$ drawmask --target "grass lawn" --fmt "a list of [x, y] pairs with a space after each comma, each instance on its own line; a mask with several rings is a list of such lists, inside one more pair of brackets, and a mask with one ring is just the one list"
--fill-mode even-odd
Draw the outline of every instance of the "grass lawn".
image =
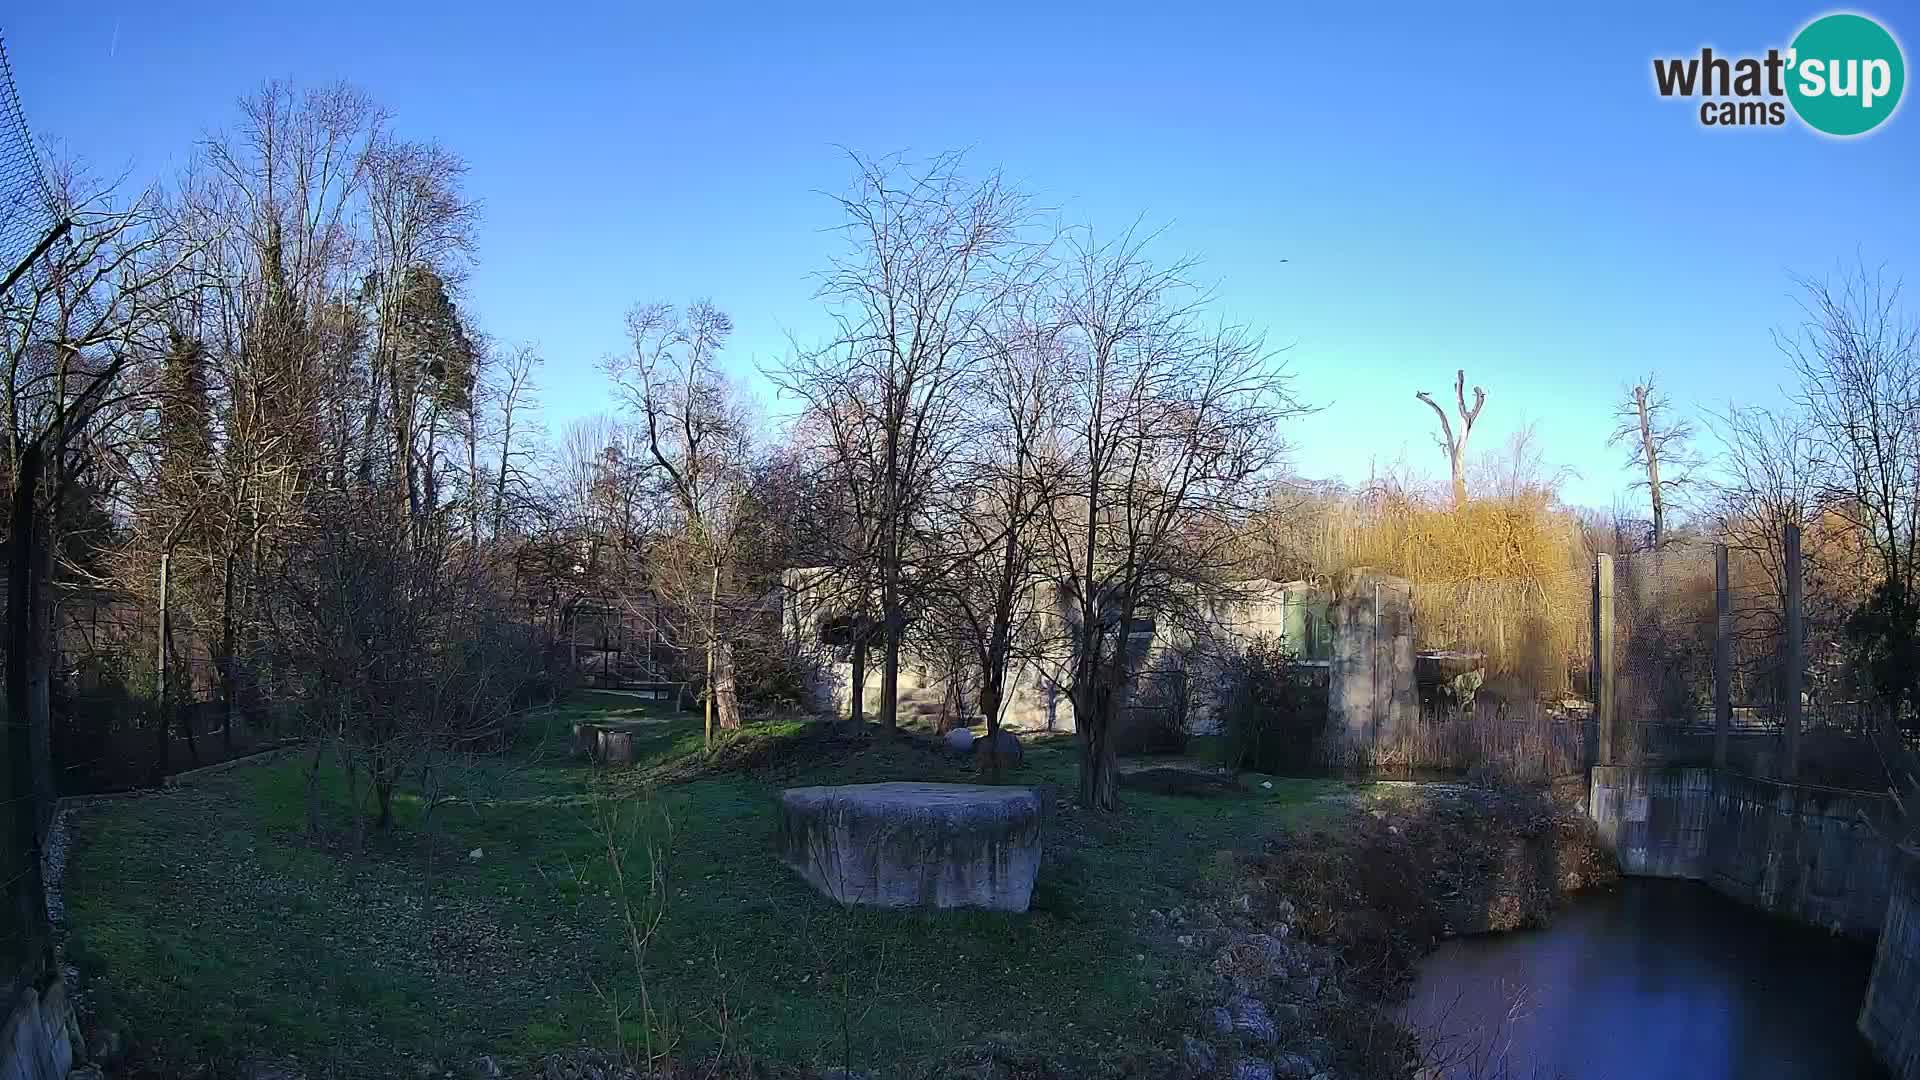
[[[822, 742], [799, 720], [750, 725], [711, 768], [700, 766], [698, 716], [659, 714], [633, 698], [585, 692], [534, 718], [514, 750], [459, 769], [432, 812], [416, 789], [398, 801], [398, 829], [353, 851], [347, 786], [335, 770], [323, 773], [327, 829], [308, 836], [306, 757], [242, 766], [161, 793], [94, 804], [76, 812], [65, 889], [71, 958], [100, 1020], [121, 1030], [156, 1069], [284, 1056], [339, 1075], [407, 1075], [415, 1066], [457, 1067], [482, 1052], [525, 1061], [566, 1045], [639, 1043], [638, 977], [619, 930], [621, 907], [602, 826], [614, 815], [636, 909], [644, 908], [645, 838], [666, 845], [664, 912], [646, 960], [647, 988], [661, 1018], [655, 1034], [694, 1054], [722, 1046], [786, 1065], [870, 1068], [937, 1059], [949, 1049], [990, 1039], [1065, 1061], [1114, 1061], [1153, 1040], [1179, 1002], [1183, 955], [1144, 936], [1147, 908], [1172, 906], [1203, 882], [1221, 848], [1250, 847], [1277, 827], [1337, 810], [1335, 782], [1249, 778], [1243, 793], [1205, 799], [1131, 792], [1116, 816], [1066, 809], [1053, 819], [1031, 913], [848, 911], [819, 896], [772, 857], [773, 797], [785, 785], [908, 779], [975, 781], [969, 762], [915, 740]], [[609, 716], [641, 720], [633, 768], [594, 769], [568, 756], [572, 722]], [[1008, 782], [1074, 785], [1074, 745], [1068, 739], [1036, 740]]]

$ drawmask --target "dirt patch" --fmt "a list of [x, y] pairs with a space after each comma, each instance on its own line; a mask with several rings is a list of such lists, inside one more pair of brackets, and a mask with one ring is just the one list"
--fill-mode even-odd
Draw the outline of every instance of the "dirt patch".
[[1231, 778], [1221, 773], [1186, 767], [1170, 766], [1154, 767], [1121, 771], [1117, 779], [1122, 789], [1169, 795], [1199, 797], [1215, 797], [1235, 794], [1240, 791], [1239, 785]]
[[777, 782], [803, 774], [836, 768], [910, 775], [963, 768], [969, 759], [953, 754], [940, 740], [899, 729], [888, 739], [876, 724], [857, 726], [826, 721], [808, 721], [788, 731], [742, 733], [721, 741], [709, 755], [689, 754], [660, 768], [652, 778], [664, 782], [679, 782], [732, 773], [744, 774], [761, 781]]

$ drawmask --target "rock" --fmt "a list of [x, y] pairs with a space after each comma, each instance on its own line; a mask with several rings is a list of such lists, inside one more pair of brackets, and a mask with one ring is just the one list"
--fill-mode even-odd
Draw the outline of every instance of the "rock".
[[1278, 1056], [1273, 1062], [1274, 1074], [1280, 1080], [1309, 1080], [1318, 1071], [1318, 1067], [1307, 1056], [1296, 1053], [1286, 1053]]
[[504, 1080], [505, 1074], [496, 1060], [490, 1055], [482, 1055], [472, 1062], [467, 1072], [468, 1080]]
[[882, 783], [833, 787], [807, 787], [784, 790], [779, 803], [778, 844], [781, 859], [821, 892], [840, 902], [879, 906], [976, 907], [1013, 911], [1027, 911], [1040, 862], [1042, 809], [1038, 795], [1030, 788], [926, 783]]
[[1254, 949], [1264, 962], [1276, 973], [1285, 969], [1288, 957], [1287, 948], [1281, 940], [1271, 935], [1263, 933], [1254, 933], [1245, 938], [1245, 945]]
[[985, 770], [990, 766], [989, 755], [997, 756], [1001, 768], [1018, 768], [1024, 763], [1024, 749], [1019, 739], [1011, 732], [1003, 730], [994, 735], [977, 739], [972, 744], [977, 768]]
[[962, 754], [970, 753], [973, 749], [976, 740], [972, 730], [965, 728], [957, 728], [945, 734], [943, 741], [949, 749]]
[[1204, 1076], [1213, 1073], [1217, 1063], [1217, 1055], [1212, 1045], [1204, 1040], [1197, 1039], [1189, 1035], [1183, 1038], [1183, 1058], [1189, 1073], [1196, 1076]]
[[1208, 1012], [1208, 1020], [1210, 1028], [1214, 1034], [1222, 1036], [1231, 1035], [1234, 1030], [1234, 1023], [1230, 1011], [1223, 1007], [1215, 1007]]
[[483, 849], [476, 848], [469, 851], [468, 858], [472, 861], [479, 862], [483, 857]]
[[1257, 1059], [1243, 1058], [1234, 1063], [1232, 1074], [1233, 1080], [1275, 1080], [1275, 1072], [1272, 1066], [1266, 1062]]
[[1234, 1030], [1256, 1043], [1263, 1045], [1271, 1044], [1277, 1039], [1278, 1034], [1275, 1022], [1266, 1006], [1255, 998], [1239, 997], [1228, 1003], [1228, 1010], [1231, 1016]]

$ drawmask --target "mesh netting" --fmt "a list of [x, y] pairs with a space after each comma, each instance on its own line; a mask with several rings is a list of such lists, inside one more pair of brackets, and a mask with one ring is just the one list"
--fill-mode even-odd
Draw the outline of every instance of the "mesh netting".
[[3, 43], [0, 39], [0, 276], [12, 273], [60, 221], [56, 200], [49, 184], [20, 103]]

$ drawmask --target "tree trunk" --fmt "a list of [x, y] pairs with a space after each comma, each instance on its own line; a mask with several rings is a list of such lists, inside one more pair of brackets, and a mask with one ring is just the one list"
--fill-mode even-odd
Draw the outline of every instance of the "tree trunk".
[[56, 643], [53, 627], [54, 588], [52, 578], [53, 548], [50, 515], [42, 515], [36, 523], [30, 562], [32, 582], [29, 592], [29, 613], [34, 646], [29, 653], [27, 693], [27, 715], [32, 737], [32, 759], [37, 833], [44, 836], [57, 798], [51, 749], [51, 671]]
[[717, 595], [719, 575], [719, 566], [716, 561], [711, 568], [706, 631], [706, 688], [704, 710], [704, 727], [703, 748], [710, 751], [712, 747], [715, 721], [715, 700], [717, 696], [716, 676], [717, 628]]
[[158, 622], [156, 657], [155, 725], [156, 729], [155, 784], [161, 784], [167, 774], [169, 766], [169, 740], [171, 729], [171, 715], [168, 679], [170, 656], [170, 554], [162, 553], [160, 557], [157, 600]]
[[1081, 800], [1084, 807], [1113, 812], [1118, 806], [1116, 785], [1117, 763], [1111, 736], [1115, 697], [1104, 681], [1097, 678], [1093, 686], [1075, 692], [1075, 709], [1081, 752]]
[[1464, 435], [1451, 451], [1450, 459], [1452, 505], [1455, 510], [1463, 508], [1468, 500], [1465, 475], [1466, 465], [1465, 457], [1466, 453], [1465, 439]]
[[28, 713], [28, 685], [32, 656], [39, 646], [33, 637], [30, 607], [32, 549], [37, 531], [36, 498], [41, 472], [41, 455], [37, 446], [29, 446], [20, 454], [15, 480], [11, 534], [8, 541], [6, 702], [8, 719], [6, 744], [11, 763], [9, 797], [4, 801], [11, 811], [10, 870], [12, 875], [6, 886], [16, 935], [20, 936], [19, 955], [37, 958], [48, 934], [39, 860], [40, 832], [34, 773], [31, 724], [21, 721]]
[[897, 608], [896, 587], [890, 577], [883, 589], [882, 609], [883, 617], [883, 648], [880, 710], [881, 738], [891, 738], [897, 729], [898, 686], [901, 636], [903, 620]]
[[224, 743], [229, 756], [234, 751], [234, 728], [238, 713], [234, 664], [233, 589], [233, 553], [228, 550], [223, 561], [223, 586], [221, 616], [221, 651], [220, 674], [222, 689], [224, 720]]
[[470, 394], [468, 406], [466, 441], [468, 464], [468, 497], [469, 541], [477, 547], [480, 540], [479, 526], [481, 510], [480, 479], [477, 467], [477, 418]]
[[308, 833], [309, 837], [318, 837], [321, 828], [320, 807], [320, 778], [325, 744], [325, 740], [316, 740], [313, 756], [309, 765], [306, 777]]
[[981, 710], [984, 716], [989, 750], [988, 758], [990, 783], [999, 784], [1001, 777], [1001, 764], [997, 751], [999, 744], [997, 737], [1000, 731], [1000, 715], [1002, 691], [1001, 680], [990, 672], [985, 675], [980, 696]]
[[1652, 543], [1656, 551], [1661, 547], [1664, 537], [1664, 501], [1659, 468], [1659, 452], [1652, 428], [1648, 390], [1644, 385], [1634, 389], [1634, 398], [1638, 416], [1643, 455], [1646, 467], [1652, 517]]
[[715, 722], [721, 731], [738, 731], [742, 721], [735, 676], [734, 647], [732, 640], [722, 638], [715, 641], [711, 656], [713, 663], [711, 670], [709, 700], [715, 710]]
[[849, 718], [851, 727], [858, 732], [864, 725], [864, 688], [866, 677], [867, 634], [864, 623], [856, 616], [852, 633], [851, 680]]

